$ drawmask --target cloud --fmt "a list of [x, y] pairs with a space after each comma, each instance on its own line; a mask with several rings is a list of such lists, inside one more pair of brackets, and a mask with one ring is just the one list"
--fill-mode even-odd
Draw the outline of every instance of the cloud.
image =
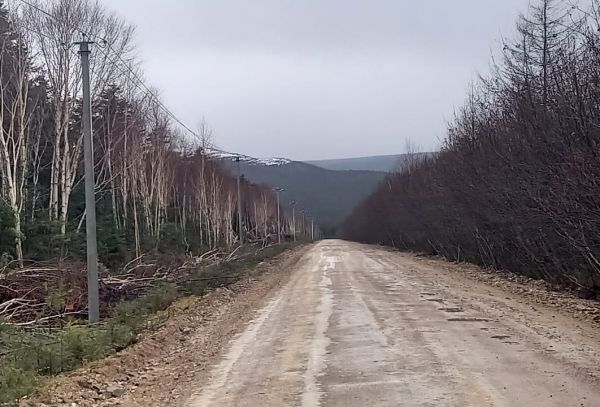
[[478, 70], [486, 70], [491, 49], [502, 33], [511, 34], [517, 13], [526, 9], [528, 0], [431, 0], [427, 1], [369, 0], [248, 0], [211, 1], [179, 0], [175, 2], [105, 0], [109, 6], [138, 26], [138, 40], [148, 80], [161, 89], [168, 105], [192, 127], [204, 116], [214, 129], [217, 143], [224, 148], [260, 156], [286, 156], [298, 159], [314, 159], [401, 152], [408, 136], [425, 149], [436, 148], [456, 105], [461, 103], [469, 83]]

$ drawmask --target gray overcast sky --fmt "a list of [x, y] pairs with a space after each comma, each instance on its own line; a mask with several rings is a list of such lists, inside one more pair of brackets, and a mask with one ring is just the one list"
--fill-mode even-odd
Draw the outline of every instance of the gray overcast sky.
[[137, 43], [148, 83], [159, 88], [168, 106], [191, 127], [195, 128], [204, 116], [214, 131], [216, 144], [222, 148], [261, 157], [278, 156], [300, 159], [336, 158], [397, 153], [403, 152], [406, 137], [425, 150], [436, 149], [456, 106], [462, 105], [470, 81], [480, 72], [487, 72], [491, 50], [498, 50], [501, 36], [512, 36], [517, 15], [527, 10], [528, 0], [153, 0], [102, 0], [106, 5], [137, 27]]

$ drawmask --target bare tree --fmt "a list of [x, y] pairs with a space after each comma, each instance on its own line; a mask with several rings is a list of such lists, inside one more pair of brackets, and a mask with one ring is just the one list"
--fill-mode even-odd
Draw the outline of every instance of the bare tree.
[[25, 186], [28, 168], [30, 134], [29, 127], [30, 112], [35, 107], [31, 105], [29, 95], [31, 70], [23, 32], [19, 30], [19, 22], [9, 17], [7, 11], [3, 9], [0, 21], [1, 26], [0, 39], [0, 154], [2, 169], [2, 176], [3, 193], [13, 212], [15, 220], [16, 240], [15, 254], [21, 265], [23, 260], [22, 235], [21, 223], [25, 204]]
[[[49, 218], [59, 222], [60, 233], [65, 235], [70, 196], [74, 185], [80, 160], [82, 144], [82, 132], [72, 127], [73, 114], [76, 109], [81, 89], [81, 75], [78, 56], [71, 48], [71, 44], [86, 39], [105, 41], [117, 55], [125, 55], [130, 51], [133, 28], [107, 12], [99, 3], [88, 0], [54, 0], [47, 2], [34, 4], [35, 7], [23, 7], [23, 16], [34, 33], [31, 46], [39, 53], [39, 63], [43, 65], [50, 85], [50, 95], [54, 108], [54, 118], [53, 153], [51, 173], [51, 184], [49, 200]], [[115, 75], [120, 75], [113, 60], [107, 53], [97, 52], [91, 60], [93, 77], [92, 94], [96, 95], [112, 82]]]
[[596, 199], [600, 169], [598, 147], [600, 140], [600, 89], [597, 85], [600, 72], [598, 1], [592, 1], [587, 8], [568, 0], [537, 0], [527, 15], [519, 18], [517, 39], [505, 41], [502, 63], [494, 64], [491, 75], [474, 83], [465, 103], [449, 126], [447, 136], [439, 153], [421, 160], [409, 170], [390, 175], [376, 192], [357, 209], [344, 226], [343, 235], [348, 238], [431, 252], [458, 260], [511, 270], [588, 290], [600, 290], [600, 214]]

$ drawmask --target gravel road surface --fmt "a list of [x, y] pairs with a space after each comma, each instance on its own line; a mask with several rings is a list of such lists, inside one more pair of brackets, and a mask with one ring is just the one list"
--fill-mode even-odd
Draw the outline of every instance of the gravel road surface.
[[600, 330], [592, 324], [559, 312], [554, 307], [531, 303], [523, 297], [439, 267], [442, 262], [336, 240], [327, 240], [317, 244], [300, 259], [286, 284], [272, 292], [250, 322], [226, 347], [221, 358], [209, 367], [206, 382], [196, 384], [187, 406], [346, 406], [600, 406]]

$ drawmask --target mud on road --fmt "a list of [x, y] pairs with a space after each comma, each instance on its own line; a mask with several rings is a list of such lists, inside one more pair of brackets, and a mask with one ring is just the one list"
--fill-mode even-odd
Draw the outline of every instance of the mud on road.
[[595, 321], [600, 309], [597, 303], [547, 291], [543, 285], [466, 266], [332, 239], [297, 250], [268, 265], [268, 271], [250, 282], [241, 282], [229, 290], [221, 290], [184, 305], [163, 329], [127, 350], [60, 379], [37, 401], [52, 405], [195, 406], [525, 406], [600, 406], [600, 327]]

